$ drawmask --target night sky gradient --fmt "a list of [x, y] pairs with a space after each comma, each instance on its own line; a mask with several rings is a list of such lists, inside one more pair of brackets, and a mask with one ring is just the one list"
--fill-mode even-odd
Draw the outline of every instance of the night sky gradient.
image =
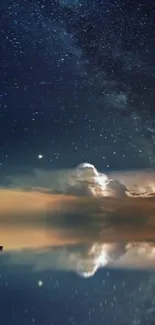
[[[154, 94], [155, 72], [154, 56], [155, 52], [154, 42], [155, 34], [154, 18], [155, 10], [153, 2], [149, 0], [149, 6], [143, 1], [131, 3], [127, 1], [49, 1], [2, 1], [1, 10], [1, 30], [0, 34], [1, 52], [1, 67], [0, 80], [1, 84], [0, 119], [1, 138], [0, 142], [1, 152], [1, 169], [17, 167], [17, 161], [20, 166], [57, 168], [62, 167], [72, 167], [83, 161], [90, 161], [101, 169], [111, 168], [112, 169], [154, 167], [155, 116], [154, 112], [155, 92]], [[38, 161], [38, 154], [42, 154], [45, 159]]]
[[[30, 171], [35, 168], [46, 169], [72, 168], [82, 162], [87, 161], [93, 164], [101, 171], [141, 168], [155, 168], [155, 9], [155, 1], [101, 0], [0, 0], [0, 177], [10, 173], [15, 174], [21, 171]], [[145, 272], [117, 271], [100, 270], [95, 276], [89, 279], [84, 279], [73, 273], [45, 271], [35, 273], [29, 266], [4, 266], [0, 263], [0, 325], [32, 325], [102, 325], [155, 325], [155, 303], [154, 299], [155, 277]]]

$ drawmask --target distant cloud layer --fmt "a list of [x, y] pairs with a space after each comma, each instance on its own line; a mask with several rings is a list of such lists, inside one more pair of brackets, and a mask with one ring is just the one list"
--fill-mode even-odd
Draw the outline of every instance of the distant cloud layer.
[[52, 172], [48, 171], [36, 170], [31, 176], [23, 175], [7, 178], [7, 187], [1, 187], [0, 194], [0, 244], [4, 246], [4, 252], [1, 256], [8, 254], [7, 263], [28, 264], [33, 266], [35, 270], [44, 269], [72, 270], [86, 277], [94, 274], [99, 267], [109, 266], [114, 267], [137, 267], [144, 268], [155, 267], [155, 245], [152, 241], [155, 233], [155, 203], [154, 199], [155, 187], [155, 174], [152, 170], [140, 171], [135, 171], [120, 173], [112, 172], [108, 175], [99, 173], [93, 165], [85, 163], [72, 170], [65, 170]]

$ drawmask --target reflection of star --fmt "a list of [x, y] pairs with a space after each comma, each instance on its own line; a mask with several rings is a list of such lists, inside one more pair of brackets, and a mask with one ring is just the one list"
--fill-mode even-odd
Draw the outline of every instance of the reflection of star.
[[41, 280], [38, 281], [38, 285], [39, 287], [43, 286], [43, 281]]

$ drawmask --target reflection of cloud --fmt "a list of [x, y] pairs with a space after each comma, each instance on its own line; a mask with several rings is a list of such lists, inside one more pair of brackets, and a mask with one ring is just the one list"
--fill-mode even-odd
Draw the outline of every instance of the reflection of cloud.
[[155, 186], [155, 175], [153, 171], [136, 171], [120, 173], [112, 172], [108, 175], [100, 174], [91, 164], [82, 164], [77, 169], [52, 172], [37, 171], [30, 177], [19, 176], [14, 179], [8, 177], [9, 188], [0, 188], [0, 244], [4, 246], [4, 251], [16, 251], [10, 257], [10, 262], [32, 264], [36, 269], [43, 268], [73, 270], [85, 276], [90, 276], [100, 267], [108, 265], [112, 267], [150, 267], [155, 266], [155, 248], [153, 243], [144, 243], [148, 241], [154, 241], [155, 235], [155, 202], [154, 198]]
[[16, 252], [10, 255], [8, 261], [12, 263], [19, 264], [28, 264], [33, 266], [35, 270], [49, 269], [53, 269], [69, 271], [74, 271], [86, 277], [94, 274], [97, 269], [101, 266], [105, 266], [108, 261], [106, 254], [100, 245], [95, 244], [93, 245], [79, 245], [59, 247], [51, 248], [36, 252], [30, 251], [20, 252]]
[[[84, 277], [89, 277], [95, 274], [98, 269], [99, 268], [107, 266], [109, 267], [124, 268], [140, 268], [138, 269], [153, 268], [154, 270], [155, 264], [155, 245], [152, 243], [134, 243], [134, 248], [131, 246], [120, 244], [110, 243], [105, 244], [95, 243], [91, 245], [68, 245], [57, 247], [53, 247], [37, 250], [25, 250], [15, 251], [6, 255], [4, 254], [5, 260], [4, 258], [5, 263], [9, 264], [24, 265], [28, 265], [32, 266], [35, 271], [48, 270], [73, 271]], [[3, 257], [2, 260], [3, 263]]]

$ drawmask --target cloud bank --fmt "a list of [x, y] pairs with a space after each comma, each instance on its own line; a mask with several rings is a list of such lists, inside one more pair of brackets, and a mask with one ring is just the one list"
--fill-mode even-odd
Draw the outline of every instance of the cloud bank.
[[107, 266], [112, 267], [131, 267], [150, 268], [155, 267], [155, 246], [154, 242], [155, 232], [155, 174], [153, 170], [120, 172], [112, 172], [108, 174], [99, 173], [93, 165], [85, 163], [72, 170], [51, 171], [42, 171], [36, 170], [31, 176], [23, 175], [6, 178], [7, 185], [0, 188], [0, 244], [4, 246], [4, 252], [1, 256], [7, 254], [7, 263], [26, 264], [32, 265], [35, 270], [44, 269], [54, 269], [75, 271], [85, 277], [93, 275], [98, 268]]

